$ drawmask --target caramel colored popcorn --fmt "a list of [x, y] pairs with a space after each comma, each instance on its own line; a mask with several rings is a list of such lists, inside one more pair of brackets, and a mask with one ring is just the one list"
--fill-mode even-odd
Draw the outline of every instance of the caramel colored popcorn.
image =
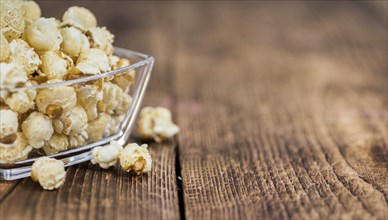
[[93, 48], [88, 50], [81, 53], [77, 60], [76, 64], [76, 68], [81, 72], [84, 74], [90, 75], [94, 75], [109, 71], [111, 70], [110, 68], [108, 56], [101, 50], [96, 48]]
[[51, 118], [38, 112], [32, 112], [22, 124], [22, 130], [24, 134], [28, 140], [29, 145], [30, 145], [34, 148], [39, 148], [43, 147], [45, 141], [49, 140], [51, 137], [54, 131]]
[[73, 26], [79, 29], [84, 32], [88, 30], [97, 26], [97, 21], [93, 13], [89, 10], [85, 8], [76, 6], [74, 6], [67, 9], [62, 18], [62, 22], [61, 26]]
[[113, 140], [110, 144], [103, 146], [99, 147], [95, 147], [92, 151], [92, 157], [91, 162], [94, 164], [99, 164], [100, 167], [104, 169], [108, 169], [110, 166], [114, 166], [117, 162], [119, 158], [120, 153], [123, 149], [123, 147]]
[[16, 139], [16, 132], [17, 134], [19, 124], [18, 123], [18, 114], [16, 113], [11, 110], [1, 109], [0, 112], [0, 142], [6, 144], [12, 144]]
[[113, 48], [112, 44], [114, 40], [114, 35], [112, 35], [105, 27], [99, 28], [101, 27], [96, 27], [88, 30], [88, 35], [90, 36], [91, 40], [91, 47], [94, 48], [98, 48], [105, 52], [105, 53], [109, 55], [113, 54], [113, 52], [114, 48]]
[[74, 58], [78, 57], [81, 53], [87, 51], [90, 47], [89, 41], [87, 37], [78, 29], [73, 27], [66, 27], [61, 30], [62, 38], [63, 36], [63, 41], [61, 45], [61, 49], [68, 55], [73, 58]]
[[8, 42], [4, 35], [1, 32], [0, 34], [0, 52], [1, 50], [0, 57], [0, 62], [7, 62], [9, 59], [11, 55], [11, 50]]
[[39, 183], [43, 188], [47, 190], [51, 190], [59, 188], [64, 182], [66, 174], [64, 167], [64, 163], [62, 161], [51, 158], [45, 157], [41, 157], [34, 162], [32, 166], [31, 177], [35, 182], [39, 182]]
[[41, 59], [42, 63], [39, 67], [39, 74], [44, 77], [45, 77], [50, 80], [62, 80], [72, 65], [73, 64], [71, 58], [66, 56], [66, 55], [61, 52], [57, 51], [55, 52], [51, 51], [47, 51], [41, 55]]
[[5, 38], [9, 41], [19, 38], [22, 34], [25, 28], [25, 25], [24, 18], [19, 6], [13, 2], [9, 1], [0, 1], [0, 32], [4, 34]]
[[10, 144], [0, 143], [0, 163], [11, 163], [22, 160], [27, 158], [28, 154], [32, 151], [32, 147], [28, 145], [28, 142], [26, 138], [22, 132], [17, 132], [16, 136], [16, 140], [12, 143]]
[[179, 127], [172, 122], [171, 118], [171, 114], [169, 110], [165, 108], [161, 107], [154, 108], [148, 107], [144, 107], [141, 112], [138, 124], [138, 130], [140, 135], [144, 138], [151, 138], [158, 142], [171, 138], [180, 131]]
[[[56, 87], [52, 87], [38, 90], [36, 97], [36, 105], [39, 111], [50, 116], [50, 117], [55, 118], [59, 115], [58, 110], [60, 113], [69, 111], [76, 106], [77, 97], [74, 88], [69, 86], [58, 86]], [[50, 114], [50, 109], [57, 109], [55, 114]]]
[[49, 155], [57, 153], [68, 149], [69, 143], [68, 137], [66, 135], [56, 134], [54, 133], [51, 138], [47, 141], [45, 143], [43, 147], [43, 149], [47, 155]]
[[45, 51], [55, 51], [60, 49], [60, 45], [63, 39], [60, 32], [57, 22], [54, 18], [39, 18], [33, 23], [28, 27], [25, 33], [25, 38], [30, 45], [35, 48], [35, 50], [41, 53]]
[[12, 61], [21, 65], [25, 68], [28, 74], [29, 75], [30, 75], [36, 71], [41, 63], [39, 57], [36, 53], [33, 48], [28, 45], [28, 43], [21, 39], [15, 39], [9, 43], [9, 46], [12, 53]]
[[140, 146], [135, 143], [131, 143], [133, 144], [128, 144], [121, 152], [119, 158], [120, 164], [123, 170], [127, 172], [133, 171], [139, 175], [139, 174], [146, 173], [150, 171], [151, 171], [152, 161], [151, 156], [148, 151], [146, 146], [148, 145], [144, 144]]

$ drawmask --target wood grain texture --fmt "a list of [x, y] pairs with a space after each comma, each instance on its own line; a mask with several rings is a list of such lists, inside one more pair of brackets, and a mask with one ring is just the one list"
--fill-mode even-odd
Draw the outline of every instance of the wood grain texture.
[[175, 93], [178, 101], [178, 121], [182, 130], [179, 147], [183, 179], [185, 214], [188, 219], [258, 219], [262, 218], [281, 219], [346, 219], [387, 219], [387, 160], [387, 44], [386, 19], [379, 22], [360, 6], [349, 2], [297, 2], [291, 1], [277, 3], [263, 2], [247, 2], [240, 4], [227, 2], [199, 3], [182, 3], [177, 5], [178, 32]]

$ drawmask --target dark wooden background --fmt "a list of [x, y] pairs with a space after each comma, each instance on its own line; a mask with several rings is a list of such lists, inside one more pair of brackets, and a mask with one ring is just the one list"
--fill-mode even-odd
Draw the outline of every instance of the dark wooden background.
[[68, 1], [41, 1], [44, 16], [60, 17], [68, 6], [78, 5], [90, 8], [98, 17], [99, 25], [108, 27], [116, 36], [116, 45], [154, 55], [156, 63], [144, 105], [156, 106], [161, 105], [170, 108], [182, 132], [176, 140], [165, 144], [151, 144], [150, 149], [153, 159], [153, 171], [149, 175], [135, 176], [113, 169], [107, 171], [86, 163], [68, 169], [65, 183], [58, 191], [45, 191], [29, 179], [0, 183], [1, 219], [257, 219], [261, 218], [282, 219], [388, 219], [388, 169], [387, 31], [387, 1], [291, 1], [271, 2], [267, 1], [233, 2], [226, 1], [206, 2], [184, 2]]

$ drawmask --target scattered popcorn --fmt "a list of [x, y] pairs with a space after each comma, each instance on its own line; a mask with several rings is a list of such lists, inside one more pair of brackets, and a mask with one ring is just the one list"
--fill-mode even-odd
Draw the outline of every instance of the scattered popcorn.
[[[34, 108], [35, 104], [34, 100], [36, 96], [36, 90], [32, 89], [23, 89], [25, 90], [18, 91], [13, 93], [5, 99], [5, 102], [11, 109], [19, 114], [23, 114], [29, 110]], [[28, 86], [32, 85], [32, 83], [27, 81], [26, 86]]]
[[[53, 118], [60, 116], [64, 112], [69, 112], [72, 108], [76, 106], [77, 96], [74, 88], [69, 86], [57, 86], [38, 90], [35, 101], [38, 109], [41, 113], [46, 114]], [[55, 114], [50, 114], [50, 109], [56, 109]], [[54, 105], [56, 107], [51, 107]]]
[[87, 119], [87, 115], [83, 107], [79, 106], [76, 106], [69, 111], [64, 113], [63, 115], [58, 118], [60, 119], [54, 119], [53, 123], [55, 131], [60, 134], [62, 133], [68, 135], [73, 135], [77, 134], [85, 129], [87, 125], [88, 120]]
[[50, 51], [55, 51], [60, 49], [60, 45], [62, 42], [62, 37], [57, 23], [54, 18], [39, 18], [33, 23], [28, 27], [25, 33], [25, 38], [30, 45], [35, 48], [35, 50], [39, 52]]
[[144, 138], [153, 138], [157, 142], [159, 142], [171, 138], [176, 134], [179, 133], [179, 127], [172, 122], [171, 118], [171, 114], [169, 110], [165, 108], [161, 107], [154, 108], [148, 107], [144, 107], [141, 112], [138, 124], [139, 134]]
[[145, 144], [144, 144], [140, 146], [135, 143], [131, 143], [133, 144], [128, 144], [121, 152], [119, 158], [120, 164], [123, 169], [127, 172], [133, 171], [137, 173], [138, 175], [144, 173], [151, 171], [152, 161], [151, 157], [147, 149], [147, 145]]
[[90, 47], [89, 41], [87, 37], [78, 29], [73, 27], [66, 27], [61, 30], [62, 38], [63, 36], [63, 41], [61, 45], [61, 49], [67, 54], [71, 57], [74, 58], [78, 57], [81, 53], [87, 51]]
[[31, 177], [35, 182], [39, 182], [39, 183], [43, 188], [47, 190], [51, 190], [59, 188], [64, 182], [66, 173], [64, 168], [64, 164], [62, 161], [51, 158], [45, 157], [41, 157], [34, 162], [32, 166]]
[[22, 160], [26, 159], [29, 153], [31, 152], [32, 148], [33, 147], [29, 146], [26, 138], [22, 132], [17, 132], [16, 136], [16, 140], [12, 143], [10, 144], [0, 143], [0, 163], [11, 163]]
[[100, 167], [104, 169], [108, 169], [110, 166], [114, 166], [117, 162], [119, 158], [120, 153], [123, 149], [123, 147], [116, 142], [111, 140], [110, 144], [103, 146], [99, 147], [95, 147], [92, 151], [92, 157], [91, 162], [94, 164], [99, 164]]
[[114, 36], [104, 27], [100, 28], [101, 27], [96, 27], [88, 30], [88, 35], [90, 36], [91, 40], [91, 47], [94, 48], [98, 48], [102, 50], [107, 54], [109, 55], [113, 54], [113, 52], [114, 48], [113, 48], [112, 44], [114, 40]]
[[54, 131], [51, 118], [42, 114], [43, 113], [36, 112], [32, 112], [22, 124], [22, 130], [24, 134], [28, 140], [28, 143], [34, 148], [39, 148], [43, 147], [45, 141], [49, 140], [51, 137]]
[[39, 72], [38, 70], [39, 75], [45, 77], [50, 80], [54, 80], [57, 79], [62, 80], [67, 73], [69, 68], [72, 66], [72, 62], [71, 58], [58, 51], [54, 52], [52, 51], [47, 51], [41, 55], [41, 59], [42, 63], [39, 67]]
[[86, 130], [87, 133], [89, 137], [89, 141], [94, 142], [102, 139], [104, 131], [110, 119], [110, 116], [107, 114], [103, 113], [99, 115], [97, 119], [94, 120], [89, 122], [87, 127]]
[[0, 32], [2, 32], [7, 40], [10, 41], [19, 38], [22, 34], [25, 28], [25, 24], [23, 16], [19, 6], [16, 4], [10, 1], [0, 1]]
[[79, 29], [84, 32], [88, 30], [97, 26], [97, 21], [93, 13], [87, 9], [82, 7], [74, 6], [68, 9], [64, 14], [62, 19], [63, 21], [61, 25], [62, 26], [73, 26]]
[[1, 50], [0, 57], [0, 62], [7, 62], [9, 59], [11, 55], [11, 50], [8, 42], [4, 35], [1, 32], [0, 34], [0, 52]]
[[66, 135], [56, 134], [54, 133], [52, 137], [47, 141], [45, 143], [43, 147], [43, 149], [47, 155], [49, 155], [57, 153], [65, 150], [68, 149], [69, 143], [68, 138]]
[[18, 114], [14, 112], [11, 110], [1, 109], [0, 112], [0, 132], [1, 130], [0, 137], [0, 142], [4, 144], [11, 144], [15, 141], [17, 137], [16, 134], [18, 130]]
[[101, 50], [96, 48], [93, 48], [86, 51], [82, 52], [77, 60], [76, 64], [76, 68], [81, 72], [84, 74], [92, 75], [101, 74], [99, 73], [110, 71], [110, 68], [108, 56]]
[[82, 86], [76, 89], [77, 95], [77, 99], [80, 105], [83, 106], [86, 112], [88, 117], [88, 121], [92, 121], [98, 117], [97, 107], [97, 103], [102, 100], [103, 96], [103, 93], [98, 82], [96, 82], [95, 84]]
[[41, 63], [39, 56], [35, 53], [34, 49], [29, 46], [28, 43], [21, 39], [15, 39], [9, 43], [9, 46], [12, 53], [12, 61], [18, 63], [24, 67], [29, 75], [30, 75], [36, 71]]

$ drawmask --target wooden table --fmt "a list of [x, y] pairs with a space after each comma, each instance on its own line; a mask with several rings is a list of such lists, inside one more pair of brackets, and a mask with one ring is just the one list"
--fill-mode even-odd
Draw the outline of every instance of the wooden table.
[[162, 144], [151, 143], [149, 148], [153, 158], [153, 171], [149, 175], [139, 176], [130, 175], [117, 169], [104, 170], [87, 163], [67, 169], [66, 183], [57, 191], [45, 191], [30, 179], [0, 183], [1, 195], [1, 219], [248, 219], [318, 219], [356, 218], [361, 219], [388, 219], [388, 179], [387, 169], [388, 154], [387, 119], [387, 1], [363, 2], [285, 1], [274, 3], [265, 1], [236, 3], [223, 1], [211, 2], [85, 2], [45, 2], [41, 3], [45, 16], [59, 16], [72, 4], [87, 6], [98, 16], [100, 25], [105, 25], [116, 35], [116, 45], [155, 55], [156, 63], [144, 106], [165, 106], [171, 109], [181, 131], [177, 140]]

